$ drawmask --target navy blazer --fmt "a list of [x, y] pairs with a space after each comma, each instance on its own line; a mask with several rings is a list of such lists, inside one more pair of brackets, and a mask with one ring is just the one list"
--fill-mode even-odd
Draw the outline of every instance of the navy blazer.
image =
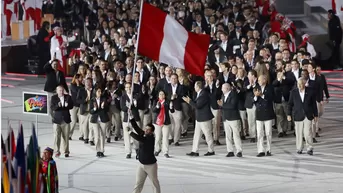
[[198, 98], [196, 94], [195, 92], [195, 97], [197, 97], [193, 100], [192, 101], [191, 99], [189, 104], [194, 108], [195, 108], [195, 115], [196, 121], [201, 122], [212, 120], [214, 117], [210, 108], [210, 104], [209, 102], [210, 98], [209, 94], [205, 89], [201, 90], [199, 95]]
[[301, 100], [301, 97], [298, 88], [291, 90], [290, 98], [288, 102], [288, 113], [287, 113], [289, 116], [293, 115], [294, 122], [295, 121], [302, 121], [306, 118], [305, 117], [309, 120], [313, 120], [314, 117], [318, 117], [318, 112], [316, 100], [316, 96], [314, 92], [311, 88], [305, 88], [305, 90], [304, 101]]
[[[95, 104], [97, 103], [96, 98], [92, 98], [90, 104], [90, 115], [91, 113], [90, 122], [93, 123], [98, 123], [99, 118], [102, 123], [106, 123], [110, 121], [108, 114], [109, 109], [109, 105], [107, 102], [107, 98], [105, 97], [101, 97], [100, 100], [100, 104]], [[101, 105], [104, 101], [104, 108], [101, 108]]]
[[[273, 107], [274, 97], [274, 90], [272, 86], [268, 85], [266, 85], [262, 94], [263, 94], [263, 98], [262, 96], [256, 97], [257, 99], [256, 101], [254, 96], [254, 99], [256, 107], [256, 120], [260, 121], [264, 121], [271, 120], [275, 118], [274, 105]], [[257, 89], [261, 90], [261, 86], [258, 86]]]
[[[70, 113], [69, 110], [73, 108], [73, 102], [71, 96], [67, 95], [64, 95], [64, 103], [61, 108], [58, 104], [60, 101], [60, 99], [57, 94], [56, 94], [51, 97], [51, 104], [50, 104], [52, 112], [52, 122], [56, 124], [60, 124], [64, 121], [66, 123], [70, 123], [71, 121]], [[67, 106], [65, 106], [65, 103], [67, 103]]]
[[225, 99], [224, 93], [222, 97], [223, 102], [222, 111], [222, 116], [223, 120], [233, 121], [236, 120], [240, 120], [240, 116], [238, 108], [238, 103], [239, 99], [236, 91], [232, 89], [225, 101]]

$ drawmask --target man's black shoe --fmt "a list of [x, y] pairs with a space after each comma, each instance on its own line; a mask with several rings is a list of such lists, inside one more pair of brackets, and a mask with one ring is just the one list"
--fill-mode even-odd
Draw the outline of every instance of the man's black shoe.
[[233, 152], [229, 152], [226, 156], [227, 157], [234, 157], [234, 153]]
[[187, 153], [186, 155], [194, 157], [198, 157], [199, 155], [199, 153], [191, 152], [192, 153]]
[[203, 155], [205, 156], [210, 156], [215, 155], [215, 152], [207, 152], [207, 153]]
[[257, 156], [257, 157], [261, 157], [265, 156], [265, 152], [260, 152]]

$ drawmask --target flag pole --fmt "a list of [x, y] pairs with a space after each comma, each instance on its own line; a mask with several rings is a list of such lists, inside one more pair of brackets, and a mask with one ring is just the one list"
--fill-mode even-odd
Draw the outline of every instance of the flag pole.
[[137, 36], [135, 50], [134, 55], [135, 53], [134, 61], [134, 65], [132, 75], [131, 92], [132, 101], [131, 99], [130, 101], [131, 106], [130, 104], [131, 107], [133, 100], [134, 82], [133, 80], [136, 69], [136, 63], [138, 56], [138, 47], [140, 36], [141, 21], [143, 9], [143, 6], [144, 0], [140, 0], [140, 12], [138, 28], [137, 32]]

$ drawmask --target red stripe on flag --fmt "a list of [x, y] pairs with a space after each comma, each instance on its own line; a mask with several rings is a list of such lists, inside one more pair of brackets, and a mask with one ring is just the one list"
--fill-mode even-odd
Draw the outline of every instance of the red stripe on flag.
[[165, 20], [167, 14], [155, 7], [147, 3], [143, 3], [143, 9], [141, 18], [140, 29], [140, 35], [138, 45], [138, 50], [139, 54], [141, 54], [150, 58], [154, 60], [159, 61], [159, 57], [160, 49], [163, 40], [164, 34], [163, 35]]
[[204, 68], [208, 51], [210, 41], [210, 37], [209, 35], [201, 34], [197, 34], [190, 32], [188, 32], [188, 40], [186, 44], [185, 51], [184, 59], [185, 69], [188, 72], [192, 74], [200, 76], [204, 76]]

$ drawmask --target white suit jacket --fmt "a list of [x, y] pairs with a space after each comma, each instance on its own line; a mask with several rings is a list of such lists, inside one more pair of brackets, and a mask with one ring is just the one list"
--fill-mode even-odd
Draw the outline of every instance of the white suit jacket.
[[[63, 63], [62, 56], [66, 56], [67, 54], [67, 50], [65, 47], [62, 51], [60, 48], [61, 45], [60, 45], [56, 36], [53, 36], [51, 39], [51, 44], [50, 48], [51, 60], [53, 59], [55, 52], [56, 54], [56, 59], [60, 61], [60, 62], [63, 67]], [[68, 42], [73, 41], [75, 40], [75, 36], [68, 38], [64, 35], [62, 35], [63, 40], [67, 45], [68, 47]]]

